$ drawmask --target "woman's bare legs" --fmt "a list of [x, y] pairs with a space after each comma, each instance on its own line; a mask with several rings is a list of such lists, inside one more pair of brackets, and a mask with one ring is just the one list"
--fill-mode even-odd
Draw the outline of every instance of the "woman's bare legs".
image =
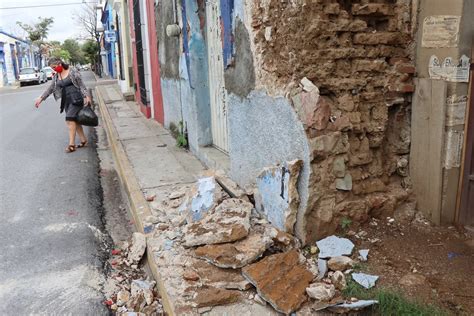
[[85, 143], [87, 142], [87, 138], [84, 132], [83, 128], [81, 124], [78, 124], [74, 122], [76, 125], [76, 131], [79, 136], [81, 143]]
[[66, 121], [66, 123], [68, 127], [69, 140], [69, 144], [70, 146], [73, 145], [75, 146], [75, 137], [77, 126], [76, 122], [72, 121]]

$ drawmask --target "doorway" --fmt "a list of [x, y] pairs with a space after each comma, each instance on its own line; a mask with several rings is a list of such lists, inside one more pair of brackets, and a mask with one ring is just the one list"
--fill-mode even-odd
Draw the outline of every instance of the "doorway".
[[[468, 96], [467, 119], [465, 128], [464, 161], [461, 171], [461, 177], [459, 189], [460, 193], [460, 197], [458, 205], [458, 211], [457, 222], [462, 225], [470, 226], [474, 225], [474, 64], [471, 57], [470, 71], [469, 92]], [[473, 50], [473, 56], [474, 58], [474, 48]]]
[[208, 63], [211, 118], [211, 129], [213, 146], [228, 154], [228, 152], [227, 107], [226, 100], [226, 94], [224, 78], [224, 68], [221, 25], [220, 20], [220, 0], [207, 0], [206, 5], [207, 31]]

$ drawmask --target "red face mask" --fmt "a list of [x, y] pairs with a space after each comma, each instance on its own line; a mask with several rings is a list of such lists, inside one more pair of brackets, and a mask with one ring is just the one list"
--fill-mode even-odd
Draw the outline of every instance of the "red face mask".
[[64, 70], [63, 69], [62, 65], [59, 65], [55, 67], [54, 70], [59, 73], [60, 73]]

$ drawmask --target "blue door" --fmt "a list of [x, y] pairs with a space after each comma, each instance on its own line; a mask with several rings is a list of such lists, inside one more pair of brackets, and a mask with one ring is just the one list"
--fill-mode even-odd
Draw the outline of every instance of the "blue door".
[[11, 54], [13, 68], [15, 80], [19, 79], [18, 78], [18, 67], [17, 62], [15, 49], [15, 45], [14, 44], [10, 44]]

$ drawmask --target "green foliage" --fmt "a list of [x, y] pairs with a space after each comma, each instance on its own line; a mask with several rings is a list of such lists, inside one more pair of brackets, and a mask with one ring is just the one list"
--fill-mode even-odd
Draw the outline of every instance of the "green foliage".
[[355, 297], [359, 299], [365, 299], [363, 300], [374, 299], [380, 302], [374, 308], [375, 315], [394, 316], [402, 315], [415, 316], [443, 316], [448, 315], [448, 313], [439, 308], [422, 304], [414, 301], [409, 300], [400, 293], [393, 290], [381, 289], [374, 288], [367, 290], [351, 279], [348, 279], [347, 286], [343, 291], [343, 296], [347, 298]]
[[69, 52], [63, 49], [54, 49], [56, 50], [52, 51], [51, 56], [59, 58], [66, 62], [69, 62], [71, 58], [71, 56]]
[[188, 146], [188, 141], [184, 131], [184, 126], [183, 121], [180, 121], [179, 123], [179, 127], [178, 134], [176, 138], [177, 142], [177, 146], [183, 148], [187, 148]]
[[99, 48], [96, 41], [94, 40], [87, 40], [82, 46], [81, 48], [84, 55], [85, 63], [89, 63], [93, 64], [96, 59], [96, 58], [99, 53]]
[[66, 39], [61, 46], [62, 50], [66, 51], [68, 52], [70, 56], [69, 61], [71, 64], [84, 64], [85, 62], [85, 57], [84, 53], [81, 49], [80, 45], [76, 40], [72, 39]]
[[352, 223], [352, 220], [349, 218], [343, 217], [345, 218], [342, 218], [341, 222], [341, 226], [343, 230], [345, 230], [349, 228]]
[[51, 17], [47, 18], [38, 17], [39, 22], [31, 24], [23, 23], [17, 20], [16, 24], [28, 33], [28, 39], [34, 43], [39, 43], [43, 41], [47, 36], [52, 24], [54, 23], [54, 18]]

